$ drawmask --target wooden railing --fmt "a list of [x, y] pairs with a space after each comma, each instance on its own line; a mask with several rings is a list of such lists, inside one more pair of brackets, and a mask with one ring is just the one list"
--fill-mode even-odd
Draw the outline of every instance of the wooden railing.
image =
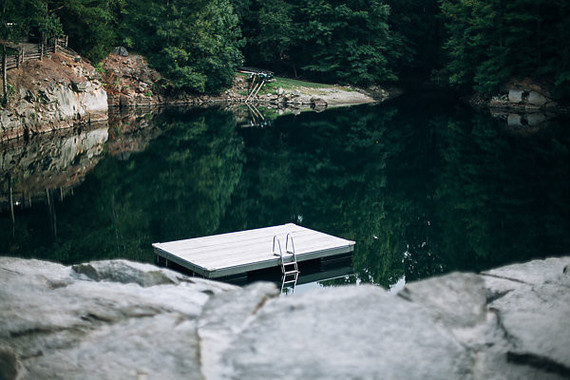
[[41, 43], [37, 44], [19, 44], [17, 52], [15, 55], [7, 55], [3, 60], [5, 63], [5, 70], [9, 70], [19, 68], [24, 62], [32, 60], [42, 60], [45, 55], [52, 53], [62, 53], [71, 58], [78, 56], [79, 55], [67, 46], [68, 38], [66, 35], [64, 38], [55, 38], [52, 43], [46, 44]]

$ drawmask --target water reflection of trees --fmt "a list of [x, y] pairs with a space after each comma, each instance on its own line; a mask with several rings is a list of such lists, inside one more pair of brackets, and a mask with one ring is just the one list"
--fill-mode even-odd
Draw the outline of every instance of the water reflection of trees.
[[563, 127], [552, 127], [532, 136], [515, 135], [504, 129], [498, 121], [463, 108], [436, 110], [417, 106], [414, 113], [403, 113], [404, 106], [397, 105], [334, 111], [319, 115], [278, 119], [272, 131], [249, 131], [245, 132], [247, 163], [238, 190], [234, 193], [231, 209], [224, 225], [226, 230], [251, 228], [291, 221], [358, 241], [352, 262], [360, 281], [377, 283], [387, 287], [405, 275], [407, 282], [452, 270], [479, 270], [511, 262], [565, 253], [570, 245], [570, 237], [564, 232], [570, 230], [569, 135]]
[[[444, 102], [434, 109], [433, 102], [408, 104], [405, 99], [390, 104], [357, 107], [278, 118], [271, 128], [238, 130], [231, 114], [215, 109], [165, 113], [151, 120], [160, 131], [144, 151], [119, 158], [109, 155], [101, 161], [73, 196], [54, 204], [58, 239], [44, 232], [47, 218], [32, 212], [18, 216], [15, 238], [8, 236], [10, 228], [1, 228], [2, 251], [21, 256], [39, 257], [68, 263], [97, 259], [122, 257], [142, 261], [153, 260], [150, 243], [292, 222], [357, 241], [352, 265], [359, 281], [376, 283], [387, 287], [405, 276], [407, 282], [451, 270], [475, 270], [534, 257], [567, 253], [570, 246], [570, 182], [569, 131], [555, 125], [532, 136], [514, 135], [506, 131], [494, 120]], [[326, 282], [330, 285], [357, 281], [352, 277]]]
[[567, 253], [570, 246], [570, 237], [567, 233], [570, 229], [570, 157], [569, 153], [570, 137], [563, 125], [557, 124], [532, 136], [513, 135], [502, 129], [500, 124], [481, 115], [477, 115], [468, 120], [449, 119], [445, 126], [440, 126], [442, 141], [441, 152], [443, 160], [436, 179], [435, 196], [435, 216], [438, 221], [441, 237], [438, 250], [449, 268], [467, 270], [482, 269], [510, 262]]
[[243, 142], [235, 132], [235, 126], [231, 114], [207, 110], [163, 115], [154, 121], [163, 131], [162, 135], [155, 139], [143, 153], [134, 154], [127, 161], [108, 156], [92, 171], [81, 188], [77, 189], [73, 197], [58, 205], [58, 239], [54, 241], [46, 236], [28, 240], [34, 234], [32, 225], [39, 222], [35, 216], [21, 218], [13, 245], [19, 247], [18, 256], [40, 257], [67, 263], [106, 258], [127, 258], [142, 261], [149, 261], [153, 259], [149, 244], [155, 241], [164, 241], [215, 232], [226, 208], [231, 194], [239, 179], [243, 162]]
[[400, 152], [409, 132], [404, 128], [390, 128], [397, 111], [393, 106], [379, 109], [358, 107], [349, 109], [329, 111], [322, 114], [307, 114], [300, 117], [285, 117], [276, 120], [271, 130], [248, 130], [243, 132], [246, 140], [246, 154], [248, 158], [240, 184], [233, 196], [232, 207], [226, 219], [225, 229], [245, 229], [289, 222], [293, 222], [357, 241], [354, 264], [360, 279], [387, 284], [394, 282], [403, 274], [402, 257], [404, 244], [400, 236], [402, 231], [393, 231], [388, 221], [392, 216], [391, 205], [386, 202], [387, 172], [389, 159]]

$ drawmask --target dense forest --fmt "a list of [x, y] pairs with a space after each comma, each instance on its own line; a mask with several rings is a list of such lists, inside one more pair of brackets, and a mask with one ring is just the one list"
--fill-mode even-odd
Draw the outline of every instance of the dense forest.
[[23, 38], [47, 39], [64, 34], [69, 35], [71, 47], [97, 65], [117, 44], [147, 56], [150, 63], [168, 79], [168, 89], [202, 93], [216, 93], [230, 85], [234, 70], [241, 65], [264, 67], [280, 74], [319, 81], [365, 86], [394, 82], [415, 83], [429, 81], [487, 95], [497, 93], [506, 82], [528, 78], [552, 89], [555, 97], [569, 98], [570, 91], [570, 3], [565, 0], [252, 0], [168, 0], [157, 2], [150, 0], [3, 0], [0, 11], [0, 42], [15, 42]]

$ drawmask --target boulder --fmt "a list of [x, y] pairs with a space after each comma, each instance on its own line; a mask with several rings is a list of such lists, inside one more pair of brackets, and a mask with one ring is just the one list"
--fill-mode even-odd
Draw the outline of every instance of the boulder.
[[76, 92], [84, 92], [88, 89], [89, 85], [89, 82], [87, 81], [75, 81], [73, 82], [72, 83], [72, 89]]
[[238, 332], [216, 365], [227, 379], [279, 379], [302, 378], [312, 379], [437, 378], [466, 378], [470, 375], [471, 360], [469, 351], [458, 343], [449, 330], [441, 328], [423, 312], [423, 307], [396, 297], [377, 287], [363, 286], [321, 289], [298, 298], [281, 298], [268, 300], [246, 327]]
[[527, 100], [529, 104], [536, 106], [543, 106], [550, 100], [543, 95], [535, 91], [530, 91], [529, 95]]
[[508, 360], [513, 363], [528, 365], [541, 369], [549, 373], [566, 377], [570, 377], [570, 317], [570, 276], [567, 269], [570, 264], [570, 257], [538, 260], [523, 264], [518, 264], [483, 272], [489, 296], [489, 306], [500, 316], [501, 328], [510, 343], [507, 354]]
[[311, 108], [318, 112], [320, 112], [324, 111], [327, 107], [328, 104], [327, 103], [324, 99], [317, 97], [311, 97], [310, 100], [310, 104]]
[[[73, 268], [41, 261], [0, 258], [0, 298], [3, 306], [0, 313], [0, 361], [10, 363], [6, 368], [2, 366], [0, 378], [6, 378], [16, 370], [21, 378], [80, 378], [84, 379], [129, 378], [135, 379], [143, 377], [171, 379], [178, 378], [200, 378], [199, 343], [196, 333], [196, 319], [210, 295], [236, 288], [229, 285], [190, 279], [150, 265], [133, 264], [130, 270], [127, 262], [101, 262], [92, 264], [88, 271], [91, 277], [84, 274], [85, 268], [80, 266]], [[154, 285], [148, 284], [149, 273], [165, 272], [164, 276], [150, 275], [151, 279], [181, 276], [176, 286]], [[126, 270], [130, 275], [120, 277], [120, 282], [108, 274], [119, 268]], [[139, 282], [147, 283], [147, 287], [140, 287]], [[135, 282], [137, 272], [142, 276]]]
[[439, 321], [446, 326], [454, 328], [464, 328], [471, 327], [486, 321], [486, 291], [484, 279], [477, 275], [471, 274], [452, 273], [446, 276], [428, 279], [420, 282], [409, 284], [399, 295], [408, 300], [423, 306], [435, 321]]
[[118, 55], [123, 57], [127, 57], [129, 55], [127, 50], [125, 47], [119, 46], [120, 47], [115, 47], [113, 50], [113, 54]]
[[13, 101], [10, 110], [12, 114], [10, 118], [0, 117], [0, 139], [7, 139], [20, 136], [27, 132], [36, 133], [41, 133], [70, 127], [75, 123], [86, 124], [90, 122], [107, 120], [108, 116], [107, 94], [98, 80], [83, 80], [67, 81], [64, 80], [42, 83], [32, 88], [19, 88], [18, 98]]
[[510, 91], [509, 89], [508, 98], [509, 102], [515, 103], [519, 103], [523, 101], [523, 95], [524, 91], [519, 89], [511, 89]]

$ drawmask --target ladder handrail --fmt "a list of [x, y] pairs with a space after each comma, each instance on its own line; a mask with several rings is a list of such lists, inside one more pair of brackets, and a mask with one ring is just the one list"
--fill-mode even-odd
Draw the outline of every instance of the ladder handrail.
[[[296, 255], [296, 251], [294, 242], [293, 237], [291, 234], [292, 233], [287, 233], [286, 238], [286, 253], [291, 253], [293, 256], [293, 261], [297, 262]], [[292, 250], [289, 250], [289, 241], [291, 241]]]
[[[283, 257], [283, 254], [280, 241], [281, 240], [277, 239], [277, 235], [274, 235], [273, 240], [273, 247], [272, 249], [273, 255], [280, 256], [282, 260]], [[276, 241], [279, 249], [279, 254], [276, 250]]]

